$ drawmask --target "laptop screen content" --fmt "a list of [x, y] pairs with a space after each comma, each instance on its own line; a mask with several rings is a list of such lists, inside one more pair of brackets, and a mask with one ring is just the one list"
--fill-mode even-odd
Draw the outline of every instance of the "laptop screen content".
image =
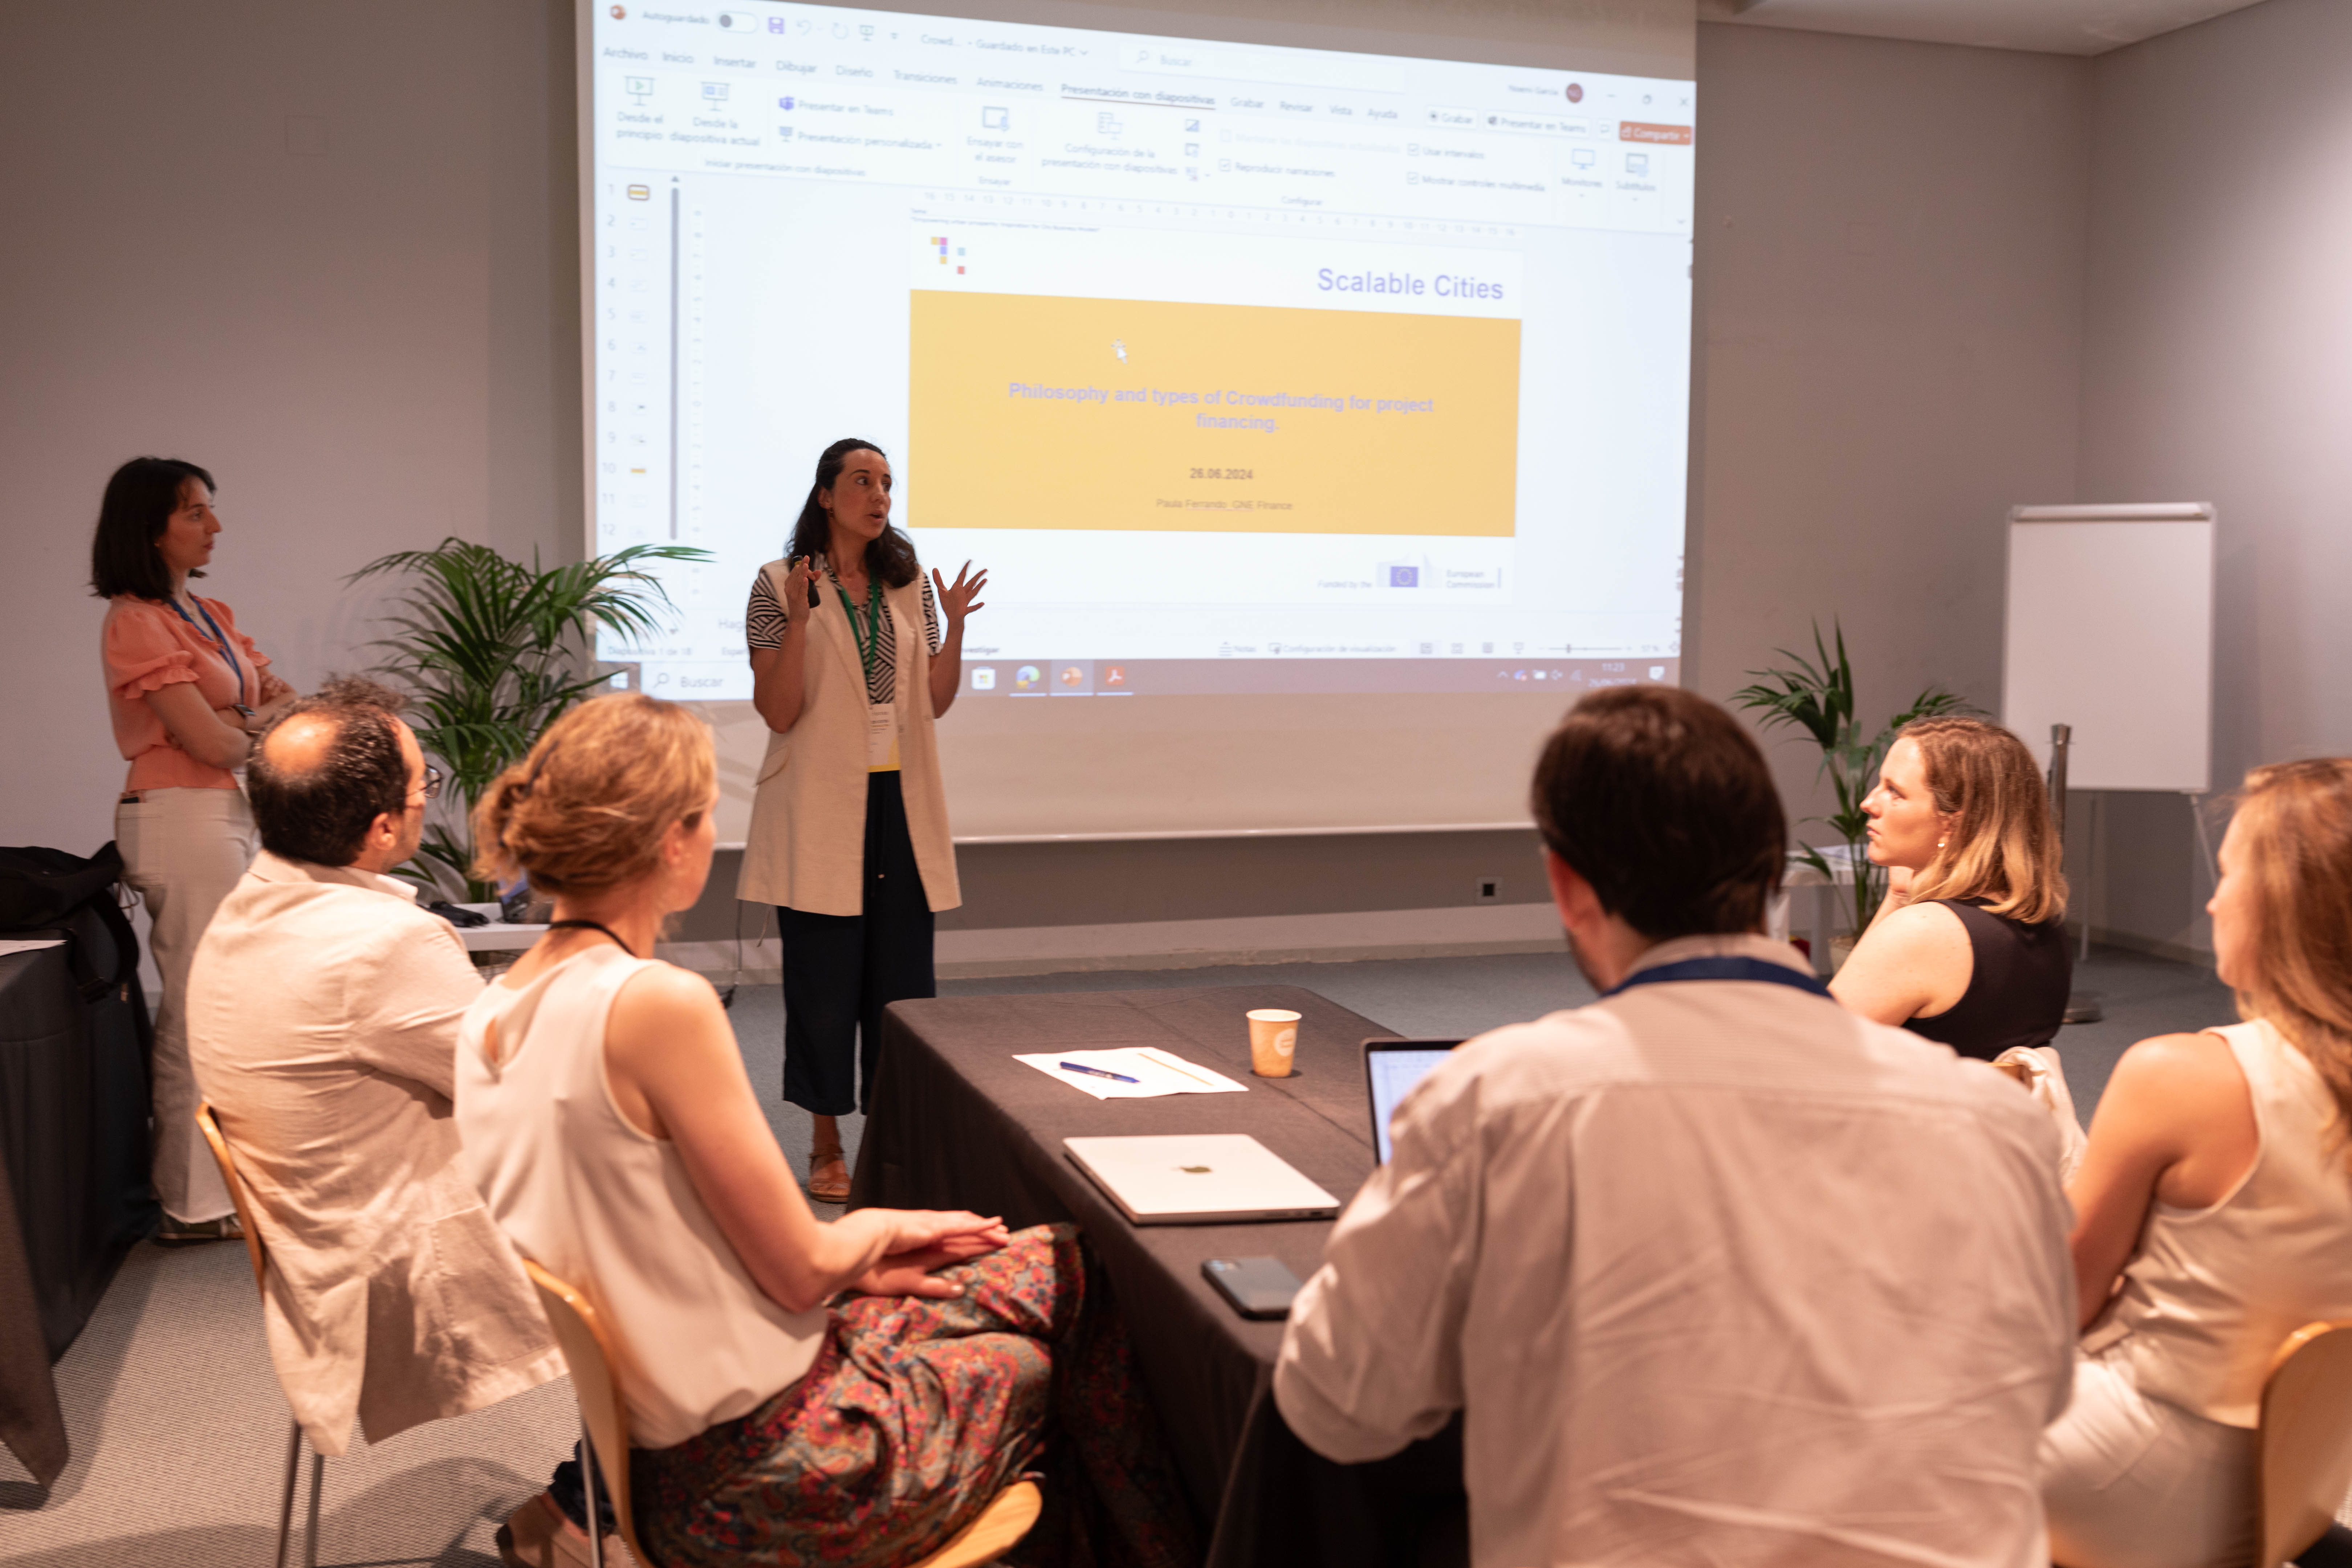
[[1388, 1163], [1391, 1154], [1390, 1122], [1392, 1113], [1414, 1085], [1450, 1053], [1453, 1042], [1416, 1042], [1386, 1047], [1375, 1042], [1367, 1046], [1366, 1060], [1376, 1147], [1380, 1163]]

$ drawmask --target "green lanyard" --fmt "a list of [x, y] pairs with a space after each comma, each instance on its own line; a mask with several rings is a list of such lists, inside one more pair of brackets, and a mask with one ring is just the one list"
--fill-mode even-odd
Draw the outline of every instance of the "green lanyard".
[[856, 606], [835, 577], [836, 592], [848, 616], [854, 638], [859, 653], [870, 692], [878, 653], [878, 637], [884, 608], [882, 586], [877, 576], [869, 576], [868, 614], [870, 617], [870, 633], [862, 627]]

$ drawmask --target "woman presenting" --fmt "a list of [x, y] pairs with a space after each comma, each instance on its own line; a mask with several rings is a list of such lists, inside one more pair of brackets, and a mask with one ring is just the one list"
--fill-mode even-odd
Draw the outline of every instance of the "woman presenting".
[[150, 939], [162, 982], [152, 1058], [153, 1184], [165, 1214], [156, 1240], [173, 1246], [238, 1237], [231, 1201], [192, 1121], [199, 1098], [188, 1057], [184, 1005], [190, 960], [216, 907], [243, 874], [257, 847], [254, 823], [233, 770], [244, 766], [252, 739], [294, 695], [220, 601], [196, 595], [187, 584], [210, 561], [219, 530], [210, 473], [180, 460], [140, 457], [118, 468], [106, 488], [93, 544], [92, 591], [110, 601], [100, 635], [110, 715], [117, 745], [131, 765], [114, 821], [127, 880], [144, 900], [152, 924]]
[[757, 788], [738, 898], [778, 906], [786, 1016], [783, 1098], [815, 1115], [809, 1192], [822, 1202], [845, 1201], [849, 1184], [836, 1118], [866, 1105], [877, 1063], [882, 1008], [894, 1000], [934, 996], [933, 915], [961, 904], [932, 724], [951, 707], [960, 684], [962, 628], [987, 579], [966, 565], [952, 586], [919, 569], [910, 540], [890, 523], [892, 474], [887, 457], [872, 442], [845, 438], [824, 449], [785, 557], [761, 569], [746, 615], [755, 705], [772, 732]]

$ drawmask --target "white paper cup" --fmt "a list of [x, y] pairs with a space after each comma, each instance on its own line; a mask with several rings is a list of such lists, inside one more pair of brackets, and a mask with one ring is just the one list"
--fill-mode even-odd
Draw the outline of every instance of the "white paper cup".
[[1291, 1075], [1301, 1014], [1283, 1009], [1259, 1009], [1247, 1014], [1254, 1074], [1274, 1079]]

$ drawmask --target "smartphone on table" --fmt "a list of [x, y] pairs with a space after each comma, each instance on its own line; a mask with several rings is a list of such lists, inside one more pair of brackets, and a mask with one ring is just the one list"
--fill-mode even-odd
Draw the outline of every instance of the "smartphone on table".
[[1281, 1260], [1269, 1257], [1206, 1259], [1202, 1266], [1203, 1274], [1244, 1318], [1262, 1320], [1285, 1318], [1302, 1282]]

